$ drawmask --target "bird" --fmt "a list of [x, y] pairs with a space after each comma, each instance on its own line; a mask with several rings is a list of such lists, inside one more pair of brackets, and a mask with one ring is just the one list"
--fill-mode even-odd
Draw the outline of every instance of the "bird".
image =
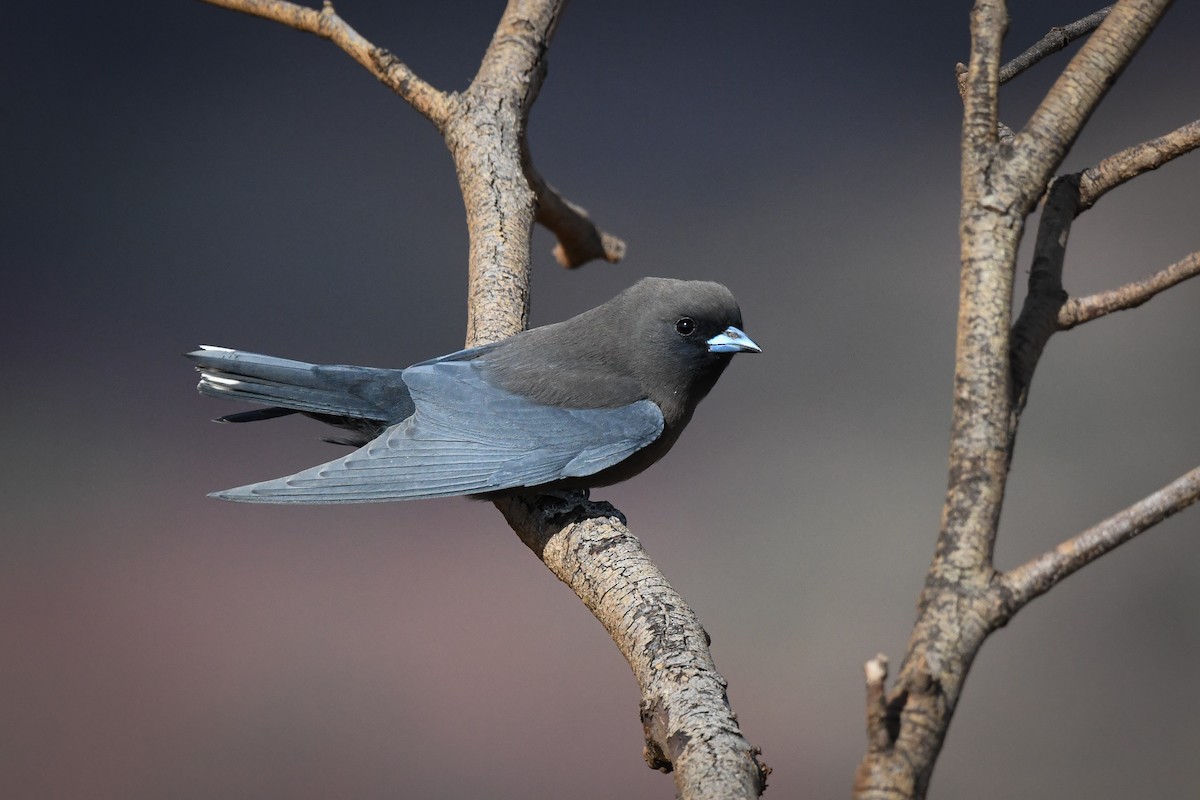
[[398, 369], [314, 364], [207, 345], [187, 354], [201, 375], [197, 389], [203, 395], [251, 402], [267, 408], [226, 415], [216, 422], [244, 423], [300, 413], [345, 431], [326, 441], [358, 448], [348, 455], [284, 477], [212, 493], [212, 497], [239, 502], [287, 504], [357, 503], [462, 496], [491, 499], [517, 494], [566, 492], [606, 486], [631, 478], [665, 456], [735, 354], [763, 352], [744, 331], [740, 309], [731, 292], [720, 283], [645, 277], [603, 304], [567, 320]]

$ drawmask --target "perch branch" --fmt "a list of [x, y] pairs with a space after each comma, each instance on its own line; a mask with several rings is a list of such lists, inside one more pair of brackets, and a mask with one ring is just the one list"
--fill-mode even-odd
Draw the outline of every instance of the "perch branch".
[[1136, 145], [1104, 159], [1096, 165], [1083, 172], [1080, 187], [1080, 212], [1089, 209], [1108, 191], [1144, 173], [1155, 169], [1176, 158], [1200, 147], [1200, 120], [1196, 120], [1158, 138]]
[[1003, 607], [1005, 621], [1026, 604], [1084, 566], [1194, 503], [1200, 498], [1200, 468], [1196, 468], [1154, 493], [1089, 529], [1064, 542], [1054, 549], [1004, 574], [999, 581], [1006, 598]]
[[759, 752], [744, 739], [725, 696], [726, 682], [717, 671], [709, 651], [709, 638], [691, 609], [667, 581], [626, 526], [624, 518], [607, 503], [584, 503], [564, 508], [559, 500], [516, 498], [496, 502], [511, 526], [556, 576], [569, 586], [604, 626], [629, 663], [642, 690], [641, 715], [646, 741], [643, 755], [649, 767], [673, 774], [681, 798], [758, 798], [762, 792], [770, 769], [756, 760]]
[[374, 46], [337, 15], [331, 2], [326, 0], [321, 11], [284, 0], [203, 0], [213, 5], [268, 19], [331, 41], [361, 65], [440, 129], [448, 116], [450, 103], [446, 95], [421, 79], [408, 67], [387, 50]]
[[[641, 686], [647, 760], [655, 768], [674, 771], [677, 789], [684, 800], [758, 797], [769, 770], [757, 760], [758, 752], [742, 737], [725, 695], [725, 682], [713, 667], [707, 637], [694, 615], [645, 554], [616, 510], [606, 504], [589, 504], [564, 512], [553, 498], [517, 498], [495, 502], [522, 540], [579, 596], [605, 626], [629, 662]], [[387, 52], [370, 44], [336, 16], [328, 2], [321, 11], [278, 0], [208, 0], [214, 4], [264, 17], [331, 39], [436, 124], [453, 157], [466, 209], [469, 240], [468, 345], [482, 344], [519, 332], [528, 320], [529, 244], [536, 200], [522, 167], [522, 146], [529, 111], [545, 74], [545, 54], [566, 0], [510, 0], [470, 88], [452, 99], [425, 84]]]
[[[724, 693], [725, 683], [713, 666], [706, 638], [694, 614], [669, 585], [611, 506], [586, 504], [582, 512], [561, 509], [561, 502], [548, 497], [499, 500], [496, 505], [519, 536], [600, 620], [630, 664], [641, 689], [647, 760], [654, 768], [673, 771], [678, 794], [687, 800], [758, 797], [765, 783], [765, 768], [757, 761], [757, 752], [741, 735]], [[529, 247], [535, 200], [521, 162], [528, 113], [544, 75], [544, 57], [564, 4], [553, 0], [510, 0], [475, 79], [459, 99], [462, 111], [451, 118], [444, 132], [453, 155], [467, 211], [469, 236], [468, 344], [479, 344], [517, 332], [528, 318]]]
[[1059, 330], [1067, 330], [1087, 322], [1117, 311], [1134, 308], [1143, 304], [1161, 292], [1200, 274], [1200, 250], [1140, 281], [1132, 282], [1111, 290], [1080, 298], [1071, 298], [1058, 311], [1057, 324]]

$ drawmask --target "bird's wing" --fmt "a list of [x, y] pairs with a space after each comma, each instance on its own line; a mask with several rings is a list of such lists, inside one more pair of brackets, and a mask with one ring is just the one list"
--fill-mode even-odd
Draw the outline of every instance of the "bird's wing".
[[541, 485], [564, 478], [588, 476], [616, 464], [660, 437], [664, 423], [660, 409], [648, 399], [620, 407], [599, 409], [574, 409], [546, 406], [490, 385], [476, 362], [437, 360], [406, 369], [403, 375], [417, 409], [411, 417], [386, 429], [378, 438], [348, 456], [286, 477], [215, 493], [218, 498], [247, 502], [320, 504], [414, 499], [476, 494]]

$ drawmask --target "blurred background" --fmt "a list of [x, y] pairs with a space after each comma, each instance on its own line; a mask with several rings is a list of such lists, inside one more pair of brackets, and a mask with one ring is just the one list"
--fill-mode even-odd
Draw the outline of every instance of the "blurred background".
[[[671, 780], [643, 766], [636, 684], [604, 631], [519, 541], [491, 505], [463, 500], [318, 508], [247, 507], [207, 499], [206, 492], [289, 473], [340, 454], [307, 419], [218, 427], [208, 419], [243, 407], [199, 397], [184, 352], [203, 342], [313, 361], [399, 367], [461, 347], [465, 328], [466, 228], [451, 161], [434, 129], [333, 46], [314, 37], [199, 3], [21, 3], [6, 9], [0, 49], [4, 389], [0, 585], [0, 794], [14, 798], [667, 798]], [[533, 324], [557, 321], [597, 304], [644, 275], [715, 279], [732, 287], [763, 356], [737, 358], [669, 458], [636, 480], [595, 494], [614, 503], [703, 621], [745, 732], [775, 770], [767, 797], [845, 797], [864, 744], [862, 662], [881, 651], [899, 663], [935, 538], [945, 482], [958, 267], [958, 101], [953, 65], [967, 56], [969, 4], [577, 2], [564, 15], [530, 127], [535, 161], [547, 179], [630, 245], [626, 261], [563, 271], [543, 230], [535, 236]], [[1200, 778], [1193, 667], [1200, 658], [1200, 511], [1190, 510], [1095, 564], [1028, 608], [981, 652], [932, 784], [931, 798], [1188, 796]], [[1053, 338], [1035, 379], [1018, 446], [997, 557], [1010, 568], [1138, 499], [1200, 463], [1200, 279], [1129, 311]], [[1068, 291], [1081, 295], [1139, 278], [1199, 248], [1200, 155], [1190, 155], [1109, 195], [1075, 224], [1065, 272]], [[1074, 170], [1196, 118], [1200, 6], [1180, 2], [1113, 89], [1065, 165]], [[394, 3], [342, 0], [336, 8], [349, 23], [444, 90], [468, 85], [503, 3]], [[1096, 5], [1013, 1], [1008, 56]], [[1061, 54], [1002, 90], [1002, 119], [1019, 127], [1067, 59]]]

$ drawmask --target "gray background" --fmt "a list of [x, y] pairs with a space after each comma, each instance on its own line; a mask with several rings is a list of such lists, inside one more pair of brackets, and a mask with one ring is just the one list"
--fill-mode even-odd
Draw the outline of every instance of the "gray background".
[[[451, 163], [434, 129], [336, 49], [307, 35], [196, 3], [12, 4], [0, 33], [4, 386], [0, 600], [0, 794], [22, 798], [671, 797], [670, 780], [642, 766], [636, 686], [602, 629], [511, 533], [490, 505], [459, 500], [336, 508], [253, 508], [207, 500], [205, 492], [287, 473], [337, 455], [307, 420], [222, 428], [206, 420], [236, 407], [199, 397], [183, 353], [201, 341], [315, 361], [400, 366], [460, 347], [464, 329], [466, 230]], [[631, 246], [625, 263], [565, 272], [552, 262], [547, 234], [535, 237], [534, 324], [558, 320], [596, 304], [645, 274], [722, 280], [734, 290], [763, 356], [737, 358], [670, 457], [636, 481], [604, 491], [702, 618], [746, 733], [775, 768], [769, 797], [845, 797], [864, 744], [861, 663], [879, 650], [899, 660], [936, 532], [944, 485], [957, 282], [958, 102], [952, 66], [967, 54], [967, 3], [577, 3], [563, 19], [530, 133], [540, 171]], [[1200, 778], [1194, 668], [1200, 655], [1200, 512], [1191, 510], [1073, 578], [990, 640], [974, 668], [933, 784], [932, 798], [1184, 796]], [[1002, 568], [1017, 564], [1200, 464], [1200, 280], [1142, 308], [1054, 338], [1037, 375], [1021, 435], [997, 557]], [[1107, 197], [1074, 227], [1066, 288], [1084, 294], [1139, 277], [1200, 247], [1196, 204], [1200, 156], [1192, 155]], [[1196, 118], [1200, 7], [1180, 2], [1112, 92], [1069, 159], [1073, 169]], [[464, 88], [490, 36], [502, 4], [341, 2], [341, 15], [441, 88]], [[1008, 55], [1093, 8], [1092, 4], [1013, 2]], [[1062, 55], [1003, 90], [1002, 118], [1019, 126], [1065, 60]]]

